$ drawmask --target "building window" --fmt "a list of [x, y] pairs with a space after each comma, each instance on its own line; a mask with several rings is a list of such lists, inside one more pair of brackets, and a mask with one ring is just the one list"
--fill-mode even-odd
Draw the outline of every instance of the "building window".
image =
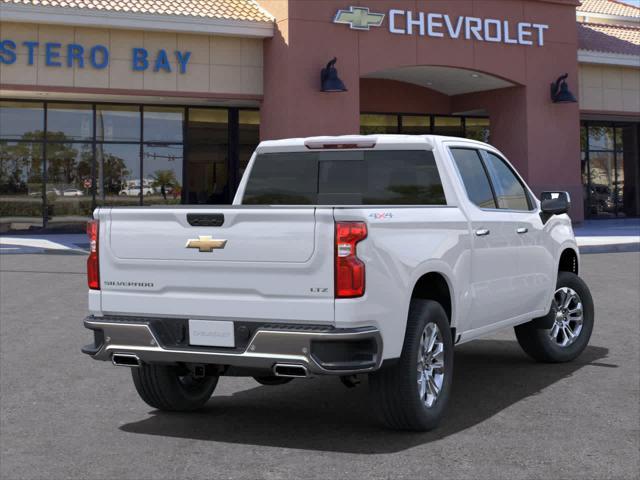
[[399, 133], [399, 119], [398, 115], [376, 114], [362, 114], [360, 118], [360, 128], [362, 134], [395, 134]]
[[403, 134], [412, 135], [431, 134], [462, 137], [488, 142], [490, 138], [490, 119], [485, 117], [451, 116], [440, 116], [425, 114], [398, 114], [362, 113], [360, 117], [360, 131], [362, 135], [375, 134]]
[[230, 199], [229, 184], [229, 113], [227, 109], [217, 109], [189, 108], [188, 116], [186, 159], [187, 181], [186, 190], [188, 194], [186, 201], [191, 204], [216, 204], [229, 203]]
[[608, 218], [638, 216], [640, 212], [639, 154], [640, 123], [621, 123], [584, 121], [581, 127], [581, 156], [582, 176], [584, 188], [585, 216], [592, 218]]
[[81, 228], [96, 206], [108, 206], [187, 203], [198, 204], [229, 204], [239, 183], [240, 176], [259, 141], [260, 114], [258, 110], [229, 108], [195, 108], [175, 106], [104, 104], [63, 102], [4, 101], [0, 101], [0, 231], [41, 227]]

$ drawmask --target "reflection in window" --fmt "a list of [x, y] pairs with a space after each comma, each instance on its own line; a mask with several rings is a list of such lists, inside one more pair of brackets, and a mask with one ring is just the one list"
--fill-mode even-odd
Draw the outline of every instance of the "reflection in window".
[[35, 102], [16, 102], [0, 101], [0, 139], [31, 140], [37, 139], [41, 140], [44, 132], [44, 104]]
[[203, 109], [191, 108], [189, 112], [187, 131], [187, 142], [186, 185], [187, 195], [186, 202], [190, 204], [219, 204], [228, 203], [230, 194], [228, 186], [229, 177], [228, 162], [228, 111], [224, 109]]
[[615, 161], [613, 152], [590, 152], [590, 173], [591, 183], [589, 192], [590, 204], [590, 214], [596, 216], [614, 216], [616, 211], [615, 200]]
[[59, 104], [49, 103], [47, 107], [47, 139], [58, 141], [85, 140], [91, 140], [93, 136], [93, 109], [91, 104]]
[[140, 205], [141, 186], [140, 181], [140, 146], [136, 144], [96, 144], [96, 176], [98, 180], [97, 185], [96, 200], [98, 204], [114, 206], [123, 205]]
[[136, 106], [110, 105], [98, 105], [96, 108], [96, 140], [101, 141], [140, 141], [140, 107]]
[[464, 184], [469, 200], [479, 207], [493, 209], [497, 208], [489, 180], [485, 171], [482, 165], [480, 157], [477, 151], [472, 149], [461, 149], [455, 148], [450, 150], [453, 156], [457, 167]]
[[360, 117], [360, 127], [361, 133], [365, 135], [370, 134], [395, 134], [399, 133], [398, 120], [398, 115], [372, 114], [362, 114]]
[[498, 208], [502, 209], [519, 210], [530, 210], [527, 194], [523, 185], [508, 165], [503, 160], [492, 153], [484, 150], [480, 150], [484, 159], [492, 181], [498, 203]]
[[144, 142], [170, 142], [181, 143], [183, 140], [183, 124], [184, 108], [168, 107], [144, 106], [143, 119]]
[[402, 125], [402, 134], [420, 135], [431, 134], [431, 119], [429, 116], [409, 115], [405, 115], [401, 117]]
[[590, 150], [614, 150], [614, 129], [610, 127], [600, 126], [591, 126], [588, 130], [589, 146]]
[[54, 221], [58, 223], [71, 223], [84, 220], [91, 215], [92, 209], [91, 184], [93, 153], [93, 145], [86, 143], [48, 143], [46, 152], [47, 158], [46, 166], [47, 172], [47, 184], [48, 190], [54, 190], [47, 193], [47, 205], [49, 221]]
[[26, 229], [32, 227], [41, 227], [43, 223], [43, 166], [41, 145], [32, 143], [0, 141], [0, 229]]
[[145, 204], [155, 204], [159, 203], [168, 204], [177, 204], [181, 202], [182, 186], [183, 146], [179, 144], [175, 145], [151, 146], [145, 144], [143, 155], [143, 192]]
[[256, 110], [239, 110], [239, 144], [238, 148], [239, 160], [239, 172], [237, 182], [239, 182], [254, 151], [260, 141], [260, 112]]
[[466, 117], [465, 120], [465, 137], [471, 139], [487, 143], [491, 142], [490, 141], [490, 122], [489, 118], [474, 118]]
[[462, 118], [458, 117], [434, 117], [434, 129], [433, 133], [437, 135], [451, 136], [458, 137], [464, 137], [464, 131], [462, 122]]

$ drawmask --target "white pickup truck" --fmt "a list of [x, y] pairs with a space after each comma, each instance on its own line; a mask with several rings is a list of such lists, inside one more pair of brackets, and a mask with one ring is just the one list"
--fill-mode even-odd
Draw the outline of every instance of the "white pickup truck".
[[569, 197], [565, 192], [546, 192], [540, 202], [498, 150], [484, 143], [459, 138], [379, 135], [375, 136], [321, 137], [262, 142], [252, 157], [231, 206], [180, 206], [97, 208], [88, 227], [92, 247], [88, 260], [89, 311], [83, 325], [94, 332], [94, 342], [82, 350], [93, 358], [132, 368], [134, 385], [145, 403], [162, 410], [194, 410], [207, 403], [221, 375], [251, 376], [264, 385], [276, 385], [300, 377], [335, 375], [350, 383], [360, 374], [368, 374], [373, 407], [390, 428], [425, 431], [438, 425], [450, 396], [455, 345], [513, 326], [524, 352], [540, 362], [564, 362], [576, 358], [588, 344], [594, 321], [593, 301], [587, 286], [579, 277], [579, 254], [568, 215]]

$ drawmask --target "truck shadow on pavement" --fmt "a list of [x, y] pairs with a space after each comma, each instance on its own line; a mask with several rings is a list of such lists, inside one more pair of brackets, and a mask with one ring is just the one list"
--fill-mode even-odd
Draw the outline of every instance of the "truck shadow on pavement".
[[354, 389], [346, 389], [337, 378], [297, 380], [283, 386], [261, 386], [229, 395], [213, 396], [206, 408], [198, 412], [188, 414], [151, 411], [149, 418], [120, 426], [124, 432], [241, 444], [357, 454], [380, 454], [397, 452], [444, 438], [483, 422], [507, 408], [572, 375], [583, 367], [612, 368], [617, 366], [597, 362], [608, 355], [608, 348], [590, 346], [575, 362], [564, 364], [538, 364], [527, 358], [515, 341], [495, 340], [480, 340], [456, 348], [454, 383], [451, 401], [446, 417], [438, 429], [428, 433], [394, 432], [381, 428], [371, 412], [366, 381]]

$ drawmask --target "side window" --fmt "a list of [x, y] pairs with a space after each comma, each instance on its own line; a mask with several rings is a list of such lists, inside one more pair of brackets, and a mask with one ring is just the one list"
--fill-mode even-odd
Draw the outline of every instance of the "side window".
[[490, 152], [482, 150], [481, 154], [483, 157], [493, 185], [497, 199], [499, 209], [522, 210], [531, 210], [529, 198], [524, 187], [512, 170], [504, 160], [496, 155]]
[[477, 206], [483, 208], [497, 208], [489, 180], [477, 150], [461, 148], [451, 148], [450, 150], [461, 176], [469, 198]]

